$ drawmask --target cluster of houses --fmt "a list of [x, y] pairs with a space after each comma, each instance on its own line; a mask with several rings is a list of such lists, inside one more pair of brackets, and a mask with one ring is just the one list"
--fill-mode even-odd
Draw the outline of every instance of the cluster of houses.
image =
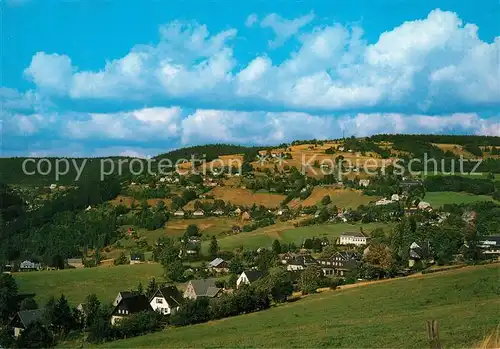
[[[217, 208], [210, 212], [206, 212], [202, 209], [197, 209], [191, 213], [188, 212], [182, 209], [178, 209], [173, 213], [174, 217], [183, 218], [189, 215], [195, 218], [198, 217], [204, 217], [205, 215], [220, 216], [224, 215], [226, 212], [219, 208]], [[247, 221], [251, 220], [251, 214], [247, 211], [243, 211], [241, 208], [237, 207], [234, 211], [230, 212], [229, 215], [239, 217], [243, 221]], [[281, 210], [281, 213], [277, 213], [277, 215], [281, 215], [285, 211]]]

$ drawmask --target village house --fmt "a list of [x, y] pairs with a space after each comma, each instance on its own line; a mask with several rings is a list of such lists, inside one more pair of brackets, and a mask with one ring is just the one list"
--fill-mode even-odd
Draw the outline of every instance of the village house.
[[36, 263], [28, 260], [24, 260], [26, 261], [21, 262], [19, 268], [20, 271], [33, 271], [40, 270], [41, 268], [41, 263]]
[[400, 195], [398, 194], [393, 194], [391, 197], [391, 201], [395, 202], [400, 201]]
[[427, 257], [428, 253], [428, 246], [425, 245], [427, 244], [422, 243], [418, 243], [414, 241], [410, 246], [409, 248], [409, 252], [408, 265], [410, 268], [414, 266], [418, 261], [422, 261]]
[[241, 220], [243, 221], [247, 221], [251, 220], [251, 215], [247, 212], [243, 212], [241, 215]]
[[144, 254], [140, 253], [132, 253], [130, 256], [130, 264], [140, 264], [145, 263], [145, 261]]
[[193, 212], [193, 216], [197, 217], [201, 217], [205, 215], [204, 211], [200, 209], [197, 210]]
[[185, 216], [185, 212], [182, 210], [178, 210], [174, 212], [174, 216], [180, 217], [184, 217]]
[[179, 310], [184, 300], [183, 296], [175, 286], [166, 286], [158, 289], [152, 296], [150, 301], [150, 305], [153, 310], [158, 312], [164, 315], [169, 315], [174, 313]]
[[500, 236], [498, 235], [496, 236], [488, 236], [480, 237], [479, 240], [478, 246], [482, 251], [485, 256], [489, 256], [494, 257], [496, 256], [500, 258]]
[[73, 268], [83, 268], [84, 266], [82, 259], [83, 258], [71, 258], [67, 260], [67, 265]]
[[377, 206], [386, 205], [393, 203], [394, 201], [384, 198], [381, 199], [375, 202], [376, 207]]
[[183, 297], [190, 299], [196, 299], [199, 297], [203, 297], [214, 298], [218, 296], [222, 293], [222, 289], [217, 287], [215, 284], [216, 279], [207, 279], [193, 280], [189, 281], [184, 292]]
[[341, 234], [337, 240], [337, 244], [342, 245], [355, 245], [359, 246], [362, 245], [366, 245], [368, 237], [366, 236], [361, 232], [345, 232]]
[[306, 269], [308, 266], [317, 264], [317, 262], [311, 255], [307, 254], [300, 254], [302, 255], [297, 255], [287, 263], [287, 271], [297, 271]]
[[370, 180], [368, 179], [360, 179], [359, 182], [359, 186], [366, 187], [368, 187], [370, 183]]
[[[199, 253], [200, 247], [199, 243], [188, 241], [188, 243], [186, 245], [184, 250], [186, 255], [195, 255]], [[182, 256], [182, 249], [180, 252], [180, 256]]]
[[124, 318], [133, 314], [138, 313], [142, 311], [151, 311], [151, 307], [145, 295], [136, 293], [128, 297], [121, 298], [115, 307], [112, 313], [111, 320], [111, 324], [114, 325], [120, 320]]
[[295, 253], [289, 252], [287, 252], [280, 255], [280, 259], [282, 264], [287, 264], [297, 256]]
[[227, 273], [229, 270], [229, 265], [226, 261], [221, 258], [216, 258], [210, 262], [209, 265], [209, 269], [215, 272], [220, 273]]
[[13, 319], [11, 321], [11, 325], [14, 330], [14, 337], [19, 337], [22, 331], [23, 331], [32, 323], [37, 321], [42, 322], [46, 322], [44, 319], [44, 309], [36, 309], [34, 310], [24, 310], [17, 312]]
[[316, 260], [322, 269], [325, 276], [344, 276], [349, 271], [355, 269], [360, 259], [360, 255], [354, 252], [345, 251], [343, 252], [337, 252], [329, 258], [321, 258]]
[[262, 271], [254, 270], [246, 270], [241, 273], [236, 282], [236, 286], [238, 289], [241, 285], [245, 284], [249, 285], [256, 281], [264, 276], [264, 274]]
[[419, 210], [428, 210], [428, 211], [432, 210], [432, 208], [430, 204], [430, 203], [422, 201], [420, 201], [417, 206]]
[[281, 208], [275, 213], [279, 216], [280, 216], [289, 212], [289, 208], [288, 207], [285, 207]]
[[213, 211], [213, 214], [217, 216], [223, 215], [224, 213], [224, 211], [220, 209], [217, 209]]
[[53, 190], [57, 188], [57, 185], [55, 184], [51, 184], [49, 187], [49, 189]]
[[136, 295], [138, 293], [135, 291], [120, 291], [113, 302], [113, 305], [115, 308], [122, 299], [132, 297]]

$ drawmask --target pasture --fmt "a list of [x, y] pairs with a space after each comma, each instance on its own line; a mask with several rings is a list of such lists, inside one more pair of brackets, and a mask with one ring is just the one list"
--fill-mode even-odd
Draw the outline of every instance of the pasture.
[[476, 195], [468, 193], [460, 192], [448, 192], [444, 191], [442, 192], [427, 192], [423, 200], [430, 203], [433, 207], [437, 208], [441, 207], [446, 204], [465, 204], [474, 202], [479, 201], [493, 201], [499, 203], [490, 196], [482, 195]]
[[226, 203], [229, 202], [235, 205], [251, 206], [255, 203], [257, 205], [261, 205], [270, 208], [275, 208], [279, 207], [280, 203], [285, 199], [285, 195], [266, 193], [254, 193], [251, 191], [246, 189], [230, 187], [216, 187], [206, 194], [208, 195], [213, 195], [215, 199], [220, 199], [225, 201]]
[[314, 187], [314, 188], [310, 196], [301, 202], [301, 206], [309, 206], [318, 205], [323, 197], [326, 195], [329, 195], [331, 199], [331, 206], [335, 205], [339, 208], [356, 208], [361, 205], [366, 205], [371, 201], [375, 201], [379, 198], [375, 197], [363, 195], [361, 191], [357, 190], [345, 189], [337, 189], [332, 186], [324, 187]]
[[19, 292], [36, 293], [36, 300], [42, 306], [51, 296], [58, 297], [63, 293], [70, 303], [75, 306], [84, 300], [87, 295], [94, 292], [102, 302], [112, 302], [118, 292], [127, 290], [136, 289], [139, 281], [146, 287], [149, 279], [154, 277], [158, 281], [162, 280], [163, 269], [161, 265], [156, 263], [114, 266], [102, 266], [93, 268], [70, 269], [51, 271], [25, 272], [12, 273], [19, 288]]
[[284, 346], [298, 348], [330, 348], [334, 347], [351, 348], [424, 348], [429, 346], [425, 328], [426, 320], [439, 320], [441, 345], [445, 348], [473, 347], [492, 332], [499, 325], [498, 312], [500, 304], [498, 277], [498, 264], [461, 269], [416, 277], [398, 279], [312, 295], [296, 302], [282, 305], [265, 311], [179, 328], [172, 328], [148, 335], [102, 344], [106, 348], [157, 348], [162, 347], [183, 348], [220, 347], [243, 348], [276, 348]]
[[[244, 232], [234, 235], [218, 238], [219, 247], [223, 250], [232, 250], [239, 247], [251, 249], [256, 249], [260, 247], [270, 247], [275, 239], [285, 243], [293, 243], [300, 245], [305, 238], [320, 237], [326, 237], [333, 242], [342, 232], [358, 232], [362, 228], [366, 234], [377, 228], [383, 228], [388, 233], [392, 227], [390, 224], [382, 223], [357, 224], [341, 223], [332, 223], [315, 225], [295, 228], [292, 222], [278, 222], [277, 224], [255, 230], [251, 232]], [[202, 251], [208, 251], [209, 241], [202, 242]]]

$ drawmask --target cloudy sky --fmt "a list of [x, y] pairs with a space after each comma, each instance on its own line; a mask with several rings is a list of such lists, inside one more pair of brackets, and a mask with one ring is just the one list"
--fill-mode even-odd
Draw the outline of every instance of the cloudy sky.
[[500, 5], [498, 0], [463, 1], [411, 0], [264, 1], [192, 0], [152, 1], [121, 1], [3, 0], [2, 5], [2, 61], [0, 87], [2, 156], [55, 155], [78, 156], [131, 155], [148, 156], [183, 146], [215, 142], [250, 144], [277, 144], [295, 139], [332, 138], [350, 135], [363, 136], [379, 133], [439, 133], [500, 135]]

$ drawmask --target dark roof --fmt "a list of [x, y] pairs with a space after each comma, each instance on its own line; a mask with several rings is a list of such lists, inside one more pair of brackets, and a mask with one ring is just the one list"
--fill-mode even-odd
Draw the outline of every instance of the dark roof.
[[214, 297], [221, 289], [215, 286], [215, 279], [211, 278], [209, 279], [205, 279], [191, 280], [190, 282], [193, 288], [196, 295], [197, 296], [199, 296]]
[[33, 298], [37, 295], [34, 293], [20, 293], [15, 296], [15, 302], [18, 303], [22, 302], [24, 299], [29, 298]]
[[134, 294], [134, 295], [124, 298], [119, 302], [115, 309], [119, 307], [128, 310], [129, 313], [135, 313], [146, 310], [151, 310], [151, 308], [147, 298], [142, 294]]
[[341, 233], [342, 236], [346, 236], [361, 237], [365, 237], [367, 236], [363, 234], [364, 233], [357, 231], [359, 232], [345, 232]]
[[[496, 236], [485, 236], [479, 237], [480, 244], [484, 246], [488, 246], [487, 245], [494, 247], [492, 246], [500, 246], [500, 236], [498, 235]], [[494, 243], [495, 245], [492, 244]]]
[[257, 270], [246, 270], [244, 272], [249, 282], [253, 282], [261, 278], [264, 274], [264, 272]]
[[310, 255], [298, 255], [294, 257], [288, 262], [288, 264], [297, 265], [303, 265], [303, 266], [312, 264], [316, 264], [318, 262]]
[[43, 309], [38, 309], [34, 310], [26, 310], [20, 311], [17, 313], [17, 317], [19, 320], [21, 326], [22, 324], [23, 328], [25, 328], [35, 321], [43, 321], [43, 313], [44, 313]]
[[136, 291], [122, 291], [118, 293], [121, 295], [122, 299], [134, 296], [138, 294]]
[[183, 302], [183, 297], [179, 290], [174, 286], [166, 286], [159, 289], [158, 290], [153, 297], [155, 297], [157, 294], [161, 294], [165, 299], [169, 305], [181, 305]]

